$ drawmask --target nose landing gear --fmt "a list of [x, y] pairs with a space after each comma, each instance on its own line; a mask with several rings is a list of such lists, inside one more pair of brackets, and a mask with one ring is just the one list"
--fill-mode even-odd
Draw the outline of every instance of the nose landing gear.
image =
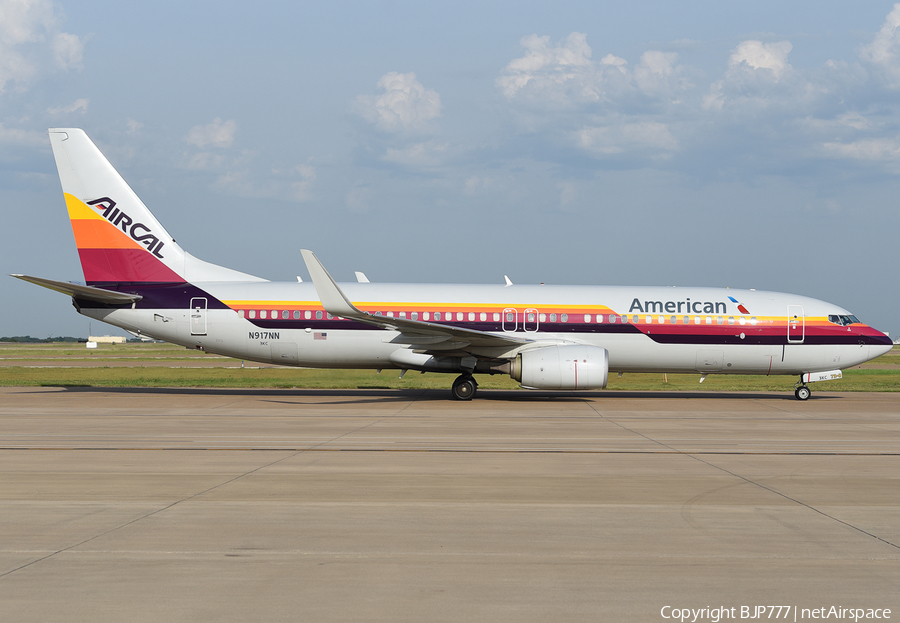
[[795, 397], [799, 400], [804, 401], [808, 399], [811, 395], [810, 389], [806, 385], [801, 382], [795, 388]]

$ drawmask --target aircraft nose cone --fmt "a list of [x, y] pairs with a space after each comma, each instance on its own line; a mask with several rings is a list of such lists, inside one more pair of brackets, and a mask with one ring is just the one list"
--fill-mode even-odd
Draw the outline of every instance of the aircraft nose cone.
[[889, 345], [869, 345], [869, 359], [873, 359], [885, 354], [891, 351], [893, 347], [893, 343]]

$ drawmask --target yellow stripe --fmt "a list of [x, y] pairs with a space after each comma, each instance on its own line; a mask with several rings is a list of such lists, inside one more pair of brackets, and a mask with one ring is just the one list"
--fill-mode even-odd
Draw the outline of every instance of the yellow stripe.
[[[450, 310], [454, 311], [491, 310], [501, 311], [508, 308], [512, 309], [509, 304], [496, 303], [486, 304], [473, 303], [469, 304], [456, 304], [436, 302], [366, 302], [352, 301], [353, 305], [359, 308], [374, 308], [390, 310], [394, 308], [408, 308], [435, 309], [439, 311]], [[268, 306], [272, 307], [293, 306], [322, 306], [320, 301], [249, 300], [248, 300], [222, 300], [227, 306]], [[529, 308], [564, 310], [607, 310], [612, 313], [612, 308], [602, 305], [547, 305], [519, 304], [514, 308], [522, 310]]]
[[70, 219], [76, 220], [97, 219], [106, 221], [102, 216], [92, 209], [79, 199], [68, 193], [64, 193], [67, 208]]

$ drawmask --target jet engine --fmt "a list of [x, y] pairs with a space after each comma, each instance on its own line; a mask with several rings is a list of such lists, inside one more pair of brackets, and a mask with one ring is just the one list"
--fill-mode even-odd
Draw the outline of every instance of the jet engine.
[[525, 388], [554, 390], [599, 389], [605, 388], [608, 380], [609, 354], [605, 348], [585, 345], [559, 345], [542, 347], [526, 350], [518, 354], [511, 367], [510, 376]]

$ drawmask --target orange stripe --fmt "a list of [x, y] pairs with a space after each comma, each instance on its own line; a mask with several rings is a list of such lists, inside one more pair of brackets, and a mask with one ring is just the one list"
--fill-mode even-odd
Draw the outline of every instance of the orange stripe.
[[123, 232], [105, 220], [87, 219], [72, 219], [71, 222], [77, 247], [81, 249], [145, 249], [129, 237]]

